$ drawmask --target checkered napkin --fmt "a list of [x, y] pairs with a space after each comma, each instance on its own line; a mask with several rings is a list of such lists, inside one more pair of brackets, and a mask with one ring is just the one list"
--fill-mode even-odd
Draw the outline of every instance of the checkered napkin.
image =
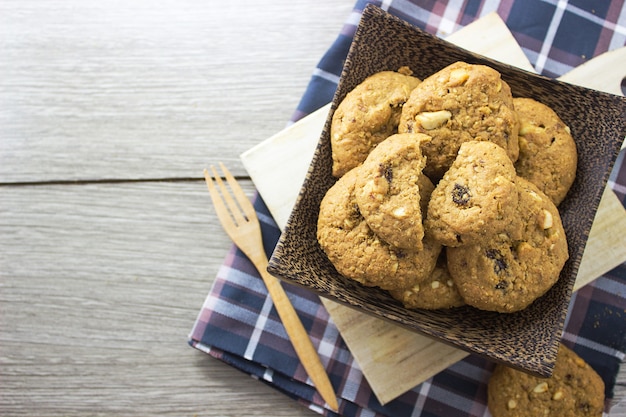
[[[346, 56], [362, 11], [367, 3], [372, 3], [419, 27], [442, 37], [493, 11], [498, 12], [538, 72], [547, 76], [558, 76], [600, 53], [626, 45], [626, 6], [623, 1], [579, 0], [575, 1], [539, 0], [498, 1], [494, 0], [472, 1], [387, 0], [380, 2], [358, 1], [337, 39], [320, 61], [292, 119], [297, 120], [331, 101]], [[257, 271], [243, 254], [233, 245], [218, 273], [213, 287], [205, 300], [189, 338], [190, 345], [274, 387], [319, 414], [334, 416], [313, 387], [295, 353]], [[318, 297], [309, 291], [283, 283], [325, 365], [338, 396], [341, 416], [490, 416], [486, 406], [486, 384], [494, 365], [484, 359], [471, 355], [383, 406], [378, 401]], [[574, 293], [566, 321], [563, 342], [585, 359], [605, 380], [607, 398], [611, 398], [620, 363], [626, 355], [626, 263]], [[266, 252], [270, 255], [281, 233], [261, 198], [257, 196], [254, 202], [262, 227]], [[626, 171], [625, 152], [621, 152], [608, 183], [626, 206]]]

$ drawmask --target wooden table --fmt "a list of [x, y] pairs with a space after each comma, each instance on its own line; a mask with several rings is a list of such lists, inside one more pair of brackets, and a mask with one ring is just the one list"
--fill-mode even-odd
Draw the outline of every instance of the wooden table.
[[[247, 177], [238, 155], [283, 128], [298, 103], [314, 67], [351, 12], [354, 0], [274, 0], [270, 2], [193, 0], [185, 1], [58, 0], [42, 1], [1, 0], [0, 13], [0, 415], [235, 415], [316, 416], [280, 393], [187, 346], [187, 336], [218, 269], [231, 244], [215, 218], [201, 175], [204, 167], [222, 160], [237, 176]], [[616, 387], [618, 398], [626, 398], [626, 378], [623, 370]], [[613, 416], [626, 416], [626, 405], [614, 408]], [[252, 194], [251, 181], [243, 183]]]

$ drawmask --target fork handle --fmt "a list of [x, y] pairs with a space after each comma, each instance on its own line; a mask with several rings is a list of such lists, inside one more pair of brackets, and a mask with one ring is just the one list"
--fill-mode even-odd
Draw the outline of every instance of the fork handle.
[[338, 411], [338, 402], [333, 388], [327, 373], [314, 346], [297, 313], [284, 290], [279, 280], [267, 272], [268, 261], [264, 253], [263, 255], [254, 256], [251, 260], [259, 272], [267, 288], [296, 353], [308, 375], [313, 382], [316, 388], [329, 407], [335, 411]]

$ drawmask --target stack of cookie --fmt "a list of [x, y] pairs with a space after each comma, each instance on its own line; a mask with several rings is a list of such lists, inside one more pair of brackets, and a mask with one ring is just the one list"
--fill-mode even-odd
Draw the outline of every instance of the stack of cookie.
[[333, 175], [339, 179], [328, 191], [320, 206], [317, 236], [320, 245], [339, 273], [363, 284], [383, 288], [408, 308], [439, 309], [468, 305], [485, 310], [509, 313], [524, 309], [554, 285], [568, 256], [567, 241], [557, 207], [575, 180], [577, 161], [576, 145], [567, 127], [553, 110], [533, 99], [513, 98], [509, 87], [496, 70], [486, 66], [457, 62], [420, 81], [405, 66], [397, 72], [385, 71], [372, 75], [348, 94], [334, 112], [330, 131], [333, 157]]

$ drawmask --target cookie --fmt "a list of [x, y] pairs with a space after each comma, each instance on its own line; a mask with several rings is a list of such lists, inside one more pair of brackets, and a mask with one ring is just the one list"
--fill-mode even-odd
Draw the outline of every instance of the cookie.
[[[426, 160], [421, 151], [421, 144], [431, 139], [427, 136], [422, 134], [395, 134], [380, 143], [368, 156], [360, 169], [361, 174], [356, 181], [355, 197], [361, 213], [372, 231], [385, 241], [399, 248], [412, 250], [421, 249], [424, 232], [422, 217], [420, 190], [420, 179]], [[424, 200], [428, 201], [430, 196], [426, 195]]]
[[386, 290], [405, 288], [428, 278], [434, 268], [442, 246], [434, 242], [425, 241], [422, 250], [407, 250], [394, 247], [380, 238], [370, 229], [360, 212], [355, 199], [355, 187], [357, 178], [361, 175], [359, 166], [342, 176], [327, 192], [321, 202], [317, 226], [317, 238], [320, 246], [340, 274], [368, 286], [377, 286]]
[[423, 148], [428, 161], [424, 171], [434, 182], [443, 176], [454, 160], [461, 143], [472, 140], [491, 141], [505, 149], [510, 159], [514, 162], [518, 156], [518, 118], [514, 108], [510, 87], [502, 80], [499, 72], [487, 66], [456, 62], [428, 77], [414, 89], [403, 107], [398, 129], [399, 133], [423, 133], [432, 137], [432, 141]]
[[569, 256], [566, 237], [558, 210], [552, 201], [533, 184], [518, 176], [516, 182], [519, 197], [515, 216], [520, 222], [512, 222], [512, 227], [490, 237], [481, 243], [452, 248], [447, 248], [447, 258], [449, 271], [461, 295], [467, 304], [480, 309], [505, 313], [510, 313], [522, 310], [548, 291], [558, 280], [560, 272]]
[[330, 131], [330, 135], [333, 163], [332, 172], [335, 177], [340, 177], [353, 168], [361, 164], [376, 145], [388, 137], [396, 133], [402, 109], [412, 90], [420, 83], [420, 79], [410, 75], [411, 71], [407, 67], [403, 67], [398, 72], [390, 71], [379, 72], [369, 77], [348, 93], [338, 106], [332, 117]]
[[568, 127], [551, 108], [535, 100], [528, 98], [514, 98], [513, 102], [520, 121], [519, 137], [519, 157], [515, 164], [518, 175], [527, 179], [536, 185], [558, 205], [565, 197], [575, 179], [577, 166], [577, 150], [575, 142]]
[[518, 194], [515, 182], [516, 175], [514, 167], [505, 150], [492, 142], [478, 141], [468, 141], [461, 145], [456, 159], [434, 190], [429, 202], [425, 226], [430, 235], [445, 246], [456, 246], [480, 243], [488, 236], [511, 227], [511, 221], [515, 219], [513, 212], [517, 205]]
[[408, 288], [398, 290], [390, 291], [391, 296], [402, 303], [406, 308], [413, 309], [426, 309], [431, 310], [442, 309], [446, 309], [463, 306], [465, 303], [458, 291], [458, 290], [447, 269], [445, 253], [445, 248], [443, 248], [436, 265], [431, 275], [427, 279]]
[[602, 379], [595, 370], [574, 352], [565, 346], [561, 344], [559, 349], [553, 374], [550, 378], [539, 378], [503, 365], [497, 365], [488, 382], [488, 407], [493, 417], [524, 417], [547, 416], [590, 417], [601, 417], [604, 409], [605, 387]]

